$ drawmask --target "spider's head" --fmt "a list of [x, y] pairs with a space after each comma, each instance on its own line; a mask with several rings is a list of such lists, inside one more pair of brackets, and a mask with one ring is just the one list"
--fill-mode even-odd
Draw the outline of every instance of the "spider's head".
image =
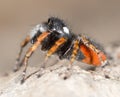
[[53, 32], [54, 31], [55, 31], [61, 34], [69, 34], [70, 33], [68, 28], [64, 22], [64, 21], [56, 17], [50, 17], [48, 20], [47, 24], [48, 26], [49, 31]]

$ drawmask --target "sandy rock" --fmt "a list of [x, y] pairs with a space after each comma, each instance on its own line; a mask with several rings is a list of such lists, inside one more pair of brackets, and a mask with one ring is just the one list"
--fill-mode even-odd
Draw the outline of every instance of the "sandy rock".
[[[73, 66], [71, 70], [67, 72], [71, 74], [68, 79], [64, 80], [63, 77], [64, 74], [66, 74], [66, 66], [65, 66], [51, 72], [48, 70], [44, 75], [39, 78], [38, 78], [34, 75], [27, 80], [22, 84], [20, 84], [20, 77], [21, 71], [18, 71], [20, 72], [10, 74], [10, 76], [5, 78], [0, 79], [0, 97], [120, 97], [120, 81], [116, 76], [109, 74], [110, 77], [113, 76], [115, 77], [111, 79], [112, 78], [105, 78], [104, 74], [105, 70], [110, 69], [111, 67], [109, 66], [104, 69], [99, 69], [101, 70], [101, 74], [98, 69], [98, 71], [92, 71], [92, 72], [81, 69], [77, 66]], [[30, 68], [29, 67], [30, 71], [32, 71], [38, 68]]]

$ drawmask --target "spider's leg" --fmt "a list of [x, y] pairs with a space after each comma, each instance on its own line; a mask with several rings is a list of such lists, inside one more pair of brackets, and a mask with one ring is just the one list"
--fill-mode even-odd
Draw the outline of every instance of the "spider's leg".
[[73, 42], [74, 43], [70, 45], [74, 47], [67, 50], [67, 51], [71, 49], [72, 49], [72, 53], [70, 59], [70, 63], [64, 72], [60, 73], [59, 72], [59, 76], [61, 76], [64, 80], [70, 77], [72, 73], [71, 72], [72, 69], [71, 69], [73, 65], [72, 64], [75, 60], [76, 57], [79, 50], [79, 40], [77, 39]]
[[[46, 61], [51, 55], [57, 51], [59, 47], [67, 41], [68, 40], [63, 37], [59, 38], [55, 43], [48, 51], [45, 59], [45, 63]], [[43, 65], [45, 64], [42, 64], [42, 67], [45, 67]], [[40, 73], [38, 76], [39, 78]], [[51, 68], [51, 70], [52, 70], [52, 69]]]
[[[25, 65], [25, 68], [23, 72], [23, 80], [21, 81], [22, 83], [27, 79], [33, 75], [41, 71], [42, 68], [44, 68], [44, 66], [48, 58], [49, 57], [57, 50], [59, 46], [63, 44], [65, 41], [66, 43], [66, 39], [62, 37], [63, 38], [61, 38], [55, 42], [55, 43], [50, 49], [47, 54], [45, 59], [42, 65], [41, 64], [41, 68], [35, 71], [26, 77], [25, 78], [25, 74], [26, 72], [28, 59], [29, 57], [26, 56], [30, 56], [32, 54], [31, 50], [32, 48], [29, 49], [27, 55], [26, 53], [25, 63], [24, 61]], [[36, 43], [40, 41], [37, 41], [34, 45], [37, 44], [38, 46], [38, 43]], [[41, 74], [38, 74], [38, 78], [40, 75]], [[35, 48], [33, 46], [31, 47]]]
[[28, 64], [28, 60], [31, 56], [33, 53], [38, 47], [41, 43], [49, 34], [48, 32], [43, 32], [37, 39], [37, 41], [30, 47], [26, 53], [26, 54], [23, 60], [24, 60], [23, 63], [25, 67], [24, 66], [23, 75], [23, 79], [21, 81], [22, 84], [25, 80], [25, 77]]
[[77, 40], [75, 40], [73, 45], [73, 49], [70, 62], [71, 62], [71, 65], [73, 63], [77, 55], [79, 48], [79, 41]]
[[66, 39], [63, 37], [62, 37], [55, 42], [55, 44], [50, 48], [51, 49], [47, 52], [46, 59], [52, 55], [52, 54], [56, 52], [59, 47], [66, 42]]
[[22, 65], [22, 62], [24, 61], [19, 62], [21, 57], [22, 51], [23, 53], [23, 48], [28, 44], [30, 40], [30, 36], [28, 36], [21, 42], [20, 46], [20, 50], [18, 55], [16, 59], [15, 68], [14, 66], [14, 71], [18, 71], [19, 69]]
[[[72, 51], [70, 59], [70, 63], [66, 69], [65, 72], [60, 73], [59, 75], [64, 79], [66, 79], [70, 77], [71, 75], [71, 70], [73, 69], [71, 69], [73, 65], [72, 64], [75, 60], [78, 52], [79, 50], [79, 40], [77, 39], [76, 40], [75, 39], [71, 45], [71, 46], [67, 51], [68, 53], [68, 50], [72, 49]], [[72, 47], [74, 48], [71, 48]]]

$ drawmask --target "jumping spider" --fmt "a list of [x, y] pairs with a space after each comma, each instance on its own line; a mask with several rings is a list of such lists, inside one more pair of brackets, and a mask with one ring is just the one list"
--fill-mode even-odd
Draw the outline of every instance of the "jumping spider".
[[[46, 55], [46, 59], [47, 59], [53, 54], [54, 54], [58, 55], [59, 59], [66, 59], [70, 60], [71, 65], [75, 60], [77, 60], [91, 65], [98, 66], [102, 66], [106, 64], [107, 63], [107, 59], [106, 55], [99, 45], [100, 44], [98, 44], [85, 36], [81, 34], [79, 35], [77, 35], [71, 32], [71, 31], [64, 22], [64, 21], [56, 17], [50, 17], [47, 21], [37, 25], [30, 33], [21, 44], [21, 48], [17, 58], [16, 61], [16, 68], [14, 69], [15, 71], [19, 70], [22, 65], [24, 65], [23, 76], [23, 78], [21, 82], [23, 82], [25, 81], [27, 77], [26, 76], [26, 72], [28, 64], [28, 60], [36, 49], [37, 49], [40, 44], [41, 46], [41, 50], [46, 51], [48, 51]], [[33, 45], [29, 48], [24, 57], [21, 62], [20, 60], [21, 54], [23, 50], [23, 49], [30, 41]], [[34, 72], [35, 73], [38, 71]]]

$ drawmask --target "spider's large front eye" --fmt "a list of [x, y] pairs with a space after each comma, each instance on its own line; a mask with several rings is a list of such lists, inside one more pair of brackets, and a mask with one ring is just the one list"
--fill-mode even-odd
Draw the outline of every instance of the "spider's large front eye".
[[51, 19], [48, 19], [48, 25], [49, 23]]
[[53, 24], [53, 20], [49, 19], [48, 20], [48, 25], [49, 25]]
[[63, 31], [67, 34], [69, 34], [69, 29], [67, 27], [63, 27]]
[[53, 20], [52, 19], [48, 19], [48, 24], [49, 30], [52, 30], [54, 27]]

